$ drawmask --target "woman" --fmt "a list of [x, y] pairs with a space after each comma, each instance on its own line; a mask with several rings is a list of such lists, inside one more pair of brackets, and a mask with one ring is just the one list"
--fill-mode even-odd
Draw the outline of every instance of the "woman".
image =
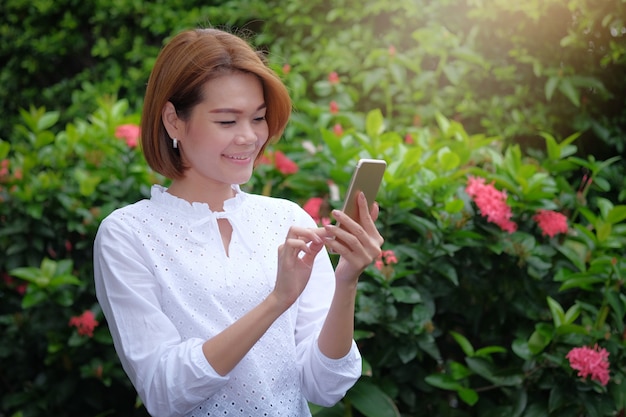
[[[142, 119], [142, 146], [147, 162], [156, 171], [173, 180], [169, 188], [153, 185], [150, 198], [115, 211], [101, 223], [94, 246], [96, 291], [124, 368], [152, 416], [310, 416], [307, 400], [327, 407], [339, 401], [361, 374], [361, 359], [353, 338], [353, 319], [357, 280], [362, 271], [378, 256], [383, 240], [373, 224], [379, 210], [375, 204], [370, 211], [363, 196], [359, 196], [359, 223], [338, 211], [333, 213], [343, 228], [331, 225], [318, 229], [309, 215], [293, 202], [244, 193], [238, 185], [248, 181], [267, 144], [280, 138], [290, 115], [291, 102], [284, 85], [249, 44], [233, 34], [213, 29], [185, 31], [172, 39], [159, 54], [148, 83]], [[334, 271], [325, 247], [341, 256]]]

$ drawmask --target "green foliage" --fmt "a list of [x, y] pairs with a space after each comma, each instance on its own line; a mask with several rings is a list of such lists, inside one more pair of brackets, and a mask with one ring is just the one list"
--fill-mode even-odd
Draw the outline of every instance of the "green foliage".
[[[384, 158], [389, 164], [378, 199], [381, 209], [378, 224], [385, 239], [384, 256], [363, 273], [357, 298], [356, 337], [364, 359], [363, 377], [340, 404], [330, 409], [311, 407], [315, 416], [588, 416], [616, 416], [625, 413], [626, 323], [626, 227], [624, 141], [624, 1], [577, 0], [511, 3], [504, 0], [360, 2], [283, 2], [233, 1], [212, 3], [115, 1], [115, 8], [105, 2], [23, 2], [10, 0], [0, 23], [5, 42], [0, 47], [3, 107], [8, 138], [0, 141], [0, 360], [0, 415], [15, 416], [145, 415], [115, 355], [108, 331], [94, 296], [91, 257], [93, 237], [101, 219], [116, 208], [147, 196], [149, 185], [164, 181], [147, 168], [137, 149], [115, 136], [118, 125], [137, 124], [143, 86], [162, 41], [179, 29], [209, 24], [246, 26], [260, 32], [255, 41], [271, 50], [271, 64], [288, 84], [296, 108], [282, 141], [268, 150], [267, 161], [257, 167], [247, 190], [307, 203], [313, 197], [321, 199], [320, 220], [340, 205], [354, 165], [360, 157]], [[469, 177], [479, 177], [505, 193], [517, 229], [510, 234], [489, 221], [466, 191]], [[610, 380], [607, 385], [578, 377], [565, 356], [573, 347], [597, 345], [609, 351]], [[544, 208], [567, 216], [568, 233], [545, 235], [533, 216]], [[68, 322], [88, 310], [100, 321], [92, 337], [79, 333]], [[283, 173], [273, 157], [280, 150], [298, 165], [297, 173]], [[62, 22], [52, 32], [46, 21]]]
[[174, 33], [190, 27], [221, 26], [247, 26], [254, 30], [254, 22], [267, 16], [265, 4], [257, 0], [214, 0], [209, 2], [196, 0], [181, 1], [177, 0], [150, 2], [135, 0], [117, 0], [113, 2], [101, 0], [80, 1], [74, 0], [37, 1], [5, 0], [0, 17], [0, 62], [0, 107], [5, 116], [0, 123], [0, 131], [7, 132], [19, 119], [15, 116], [20, 108], [27, 108], [31, 105], [62, 110], [62, 121], [67, 122], [97, 108], [96, 98], [108, 94], [117, 94], [128, 99], [134, 109], [139, 109], [150, 70], [164, 40]]
[[[562, 138], [578, 131], [585, 132], [578, 145], [583, 152], [605, 155], [615, 149], [620, 153], [624, 152], [624, 101], [626, 86], [623, 75], [626, 63], [624, 38], [626, 9], [625, 1], [581, 0], [557, 0], [525, 2], [513, 6], [506, 0], [490, 1], [472, 0], [369, 2], [339, 1], [332, 4], [319, 0], [312, 0], [305, 4], [277, 2], [274, 6], [275, 19], [268, 21], [260, 39], [307, 80], [325, 80], [328, 73], [335, 70], [341, 76], [344, 93], [339, 103], [359, 111], [381, 109], [391, 124], [404, 126], [431, 124], [441, 111], [461, 121], [469, 133], [481, 132], [517, 141], [526, 146], [543, 146], [536, 134], [541, 131], [551, 132]], [[328, 89], [309, 84], [307, 96], [327, 100]]]
[[58, 112], [35, 108], [21, 114], [23, 123], [17, 127], [13, 143], [0, 142], [0, 154], [7, 170], [0, 175], [0, 250], [5, 256], [0, 257], [0, 271], [3, 281], [0, 285], [0, 320], [3, 335], [0, 350], [1, 409], [12, 413], [18, 410], [23, 417], [50, 414], [61, 416], [105, 415], [107, 409], [116, 413], [126, 409], [125, 415], [133, 415], [135, 396], [114, 352], [107, 326], [98, 326], [92, 338], [78, 334], [68, 325], [70, 318], [91, 309], [99, 321], [103, 320], [94, 296], [91, 255], [93, 239], [99, 222], [114, 209], [146, 196], [149, 184], [161, 180], [148, 170], [137, 148], [130, 148], [124, 140], [114, 137], [118, 125], [137, 123], [137, 116], [127, 116], [128, 102], [107, 98], [99, 101], [100, 108], [86, 120], [78, 119], [55, 134]]

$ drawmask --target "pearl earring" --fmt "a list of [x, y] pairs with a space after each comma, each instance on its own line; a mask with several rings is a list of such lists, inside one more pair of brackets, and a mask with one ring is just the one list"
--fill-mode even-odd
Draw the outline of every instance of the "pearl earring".
[[172, 138], [173, 146], [174, 149], [178, 148], [178, 140], [176, 138]]

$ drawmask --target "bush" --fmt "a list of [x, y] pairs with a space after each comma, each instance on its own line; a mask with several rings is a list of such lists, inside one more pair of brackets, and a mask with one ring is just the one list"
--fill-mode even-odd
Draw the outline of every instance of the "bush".
[[7, 132], [19, 121], [19, 109], [31, 106], [60, 110], [62, 125], [97, 109], [96, 98], [109, 94], [116, 94], [129, 100], [130, 106], [136, 110], [140, 108], [150, 70], [165, 38], [183, 29], [205, 25], [249, 27], [255, 29], [255, 23], [267, 17], [268, 10], [264, 2], [257, 0], [230, 1], [226, 0], [201, 1], [197, 0], [148, 2], [133, 0], [103, 1], [99, 0], [81, 1], [72, 0], [40, 1], [6, 0], [3, 4], [3, 12], [0, 16], [0, 29], [3, 41], [0, 46], [0, 108], [5, 117], [0, 121], [0, 131]]
[[[618, 416], [625, 412], [626, 339], [625, 335], [626, 295], [624, 291], [626, 220], [623, 162], [617, 156], [582, 153], [590, 127], [618, 153], [623, 151], [619, 123], [621, 107], [601, 110], [623, 90], [623, 78], [610, 76], [599, 88], [598, 58], [609, 75], [624, 67], [620, 36], [599, 36], [619, 27], [621, 2], [610, 12], [605, 2], [591, 14], [576, 14], [592, 3], [576, 0], [567, 3], [578, 18], [568, 24], [562, 75], [549, 52], [534, 53], [530, 41], [505, 21], [484, 25], [511, 4], [496, 1], [490, 10], [450, 0], [439, 2], [372, 2], [357, 7], [344, 0], [329, 10], [317, 1], [262, 7], [251, 1], [240, 10], [233, 1], [221, 6], [226, 20], [274, 12], [277, 20], [268, 21], [257, 42], [272, 46], [272, 66], [285, 77], [296, 108], [283, 140], [271, 149], [246, 188], [251, 191], [294, 199], [321, 222], [340, 201], [358, 157], [384, 158], [389, 165], [378, 200], [382, 208], [378, 223], [385, 240], [384, 255], [362, 275], [357, 302], [357, 340], [365, 358], [364, 376], [341, 403], [331, 409], [312, 408], [316, 416], [498, 416]], [[0, 405], [0, 416], [145, 415], [114, 353], [107, 327], [93, 294], [91, 248], [98, 222], [114, 209], [147, 196], [149, 184], [164, 181], [148, 169], [135, 146], [138, 101], [131, 88], [151, 62], [137, 56], [138, 72], [121, 78], [117, 58], [109, 75], [117, 81], [73, 91], [75, 112], [67, 112], [62, 104], [23, 110], [9, 140], [0, 140], [0, 261]], [[180, 20], [166, 4], [141, 5], [131, 0], [112, 12], [102, 4], [94, 20], [103, 23], [115, 12], [114, 25], [150, 6], [156, 12], [140, 22], [160, 36], [177, 21], [184, 27], [207, 11], [199, 6]], [[554, 2], [509, 10], [527, 27], [564, 8]], [[573, 64], [576, 53], [586, 47], [578, 41], [599, 32], [598, 46], [580, 67]], [[526, 135], [541, 138], [540, 146], [521, 146], [510, 139]], [[599, 367], [580, 368], [580, 357], [598, 357]], [[142, 40], [120, 46], [120, 50], [140, 52]], [[441, 35], [443, 18], [450, 19], [446, 36]], [[119, 90], [123, 100], [100, 93]], [[158, 41], [144, 52], [154, 58]], [[588, 94], [594, 105], [583, 105], [582, 94]], [[116, 44], [100, 41], [99, 52]], [[10, 3], [8, 17], [19, 3]], [[590, 32], [575, 30], [588, 24]]]
[[[99, 222], [115, 208], [137, 200], [148, 193], [149, 184], [160, 180], [149, 171], [136, 147], [137, 131], [125, 140], [116, 137], [116, 127], [137, 124], [137, 116], [127, 116], [128, 103], [111, 98], [100, 100], [100, 108], [87, 120], [77, 120], [55, 135], [52, 131], [60, 115], [40, 109], [22, 112], [23, 124], [17, 127], [14, 145], [0, 141], [0, 158], [4, 167], [0, 177], [0, 246], [3, 256], [0, 260], [0, 272], [3, 281], [0, 285], [0, 320], [3, 336], [0, 348], [1, 409], [10, 415], [18, 411], [22, 417], [50, 414], [61, 416], [104, 415], [108, 409], [118, 413], [135, 408], [135, 396], [114, 352], [111, 337], [105, 324], [98, 326], [93, 334], [69, 325], [73, 317], [79, 317], [86, 311], [94, 313], [96, 321], [103, 322], [102, 315], [95, 299], [92, 274], [92, 244]], [[118, 128], [117, 135], [125, 133]]]

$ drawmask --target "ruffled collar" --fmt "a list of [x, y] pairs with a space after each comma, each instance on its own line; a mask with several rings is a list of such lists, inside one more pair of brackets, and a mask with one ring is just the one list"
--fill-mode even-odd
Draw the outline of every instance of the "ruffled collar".
[[212, 210], [207, 203], [197, 202], [191, 202], [175, 196], [167, 192], [167, 188], [160, 185], [153, 185], [151, 189], [151, 201], [168, 207], [184, 213], [195, 218], [210, 216], [210, 217], [227, 218], [236, 213], [243, 205], [247, 197], [246, 193], [242, 191], [239, 185], [235, 184], [231, 186], [235, 192], [235, 196], [225, 201], [223, 211], [216, 212]]

